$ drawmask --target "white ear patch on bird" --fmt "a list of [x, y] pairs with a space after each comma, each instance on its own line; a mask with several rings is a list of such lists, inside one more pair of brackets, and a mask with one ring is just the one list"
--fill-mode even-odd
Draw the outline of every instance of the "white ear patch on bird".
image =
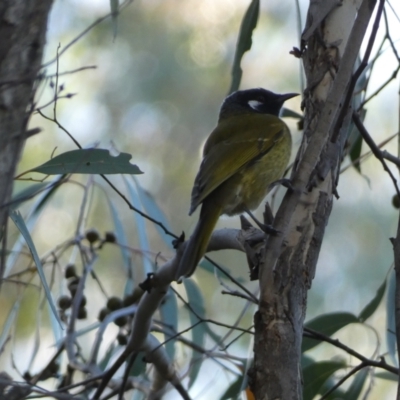
[[249, 100], [248, 103], [249, 106], [253, 109], [257, 111], [259, 111], [259, 105], [260, 107], [263, 103], [261, 101], [255, 100]]

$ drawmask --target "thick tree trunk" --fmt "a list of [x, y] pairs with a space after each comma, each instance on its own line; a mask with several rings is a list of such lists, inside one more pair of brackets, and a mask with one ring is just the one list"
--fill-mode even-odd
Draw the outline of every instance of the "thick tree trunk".
[[330, 215], [337, 182], [337, 173], [352, 111], [345, 100], [349, 89], [355, 62], [376, 2], [372, 0], [345, 0], [340, 7], [338, 1], [311, 1], [307, 24], [303, 33], [304, 47], [303, 57], [307, 81], [307, 87], [304, 94], [305, 121], [304, 138], [296, 160], [291, 179], [294, 190], [288, 191], [276, 216], [274, 227], [283, 234], [267, 239], [265, 263], [260, 270], [260, 305], [255, 318], [254, 367], [249, 371], [251, 388], [257, 400], [276, 399], [302, 399], [301, 358], [301, 343], [307, 300], [307, 292], [312, 282], [326, 225]]
[[[33, 102], [34, 90], [34, 85], [40, 68], [45, 40], [48, 15], [52, 4], [52, 0], [1, 0], [0, 6], [0, 144], [0, 238], [4, 237], [8, 214], [8, 204], [12, 193], [13, 179], [18, 161], [27, 135], [27, 126]], [[3, 275], [3, 263], [1, 263], [0, 280]]]

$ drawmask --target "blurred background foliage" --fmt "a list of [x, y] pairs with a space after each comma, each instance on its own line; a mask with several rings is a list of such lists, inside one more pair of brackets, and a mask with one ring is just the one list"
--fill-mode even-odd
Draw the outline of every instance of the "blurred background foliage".
[[[198, 168], [202, 145], [216, 123], [219, 107], [230, 86], [230, 73], [240, 24], [249, 2], [244, 0], [138, 0], [125, 8], [118, 18], [116, 38], [110, 18], [103, 21], [70, 47], [59, 59], [59, 83], [64, 86], [63, 92], [76, 95], [57, 101], [57, 119], [84, 147], [95, 146], [127, 152], [145, 174], [136, 177], [138, 184], [153, 196], [175, 233], [189, 235], [196, 222], [196, 216], [188, 217], [191, 187]], [[320, 314], [335, 311], [349, 311], [357, 314], [372, 297], [389, 272], [393, 258], [390, 236], [395, 236], [398, 212], [390, 203], [394, 192], [390, 179], [375, 159], [369, 158], [361, 165], [361, 175], [353, 168], [346, 169], [341, 176], [338, 190], [340, 198], [335, 204], [322, 248], [315, 279], [309, 295], [308, 319]], [[102, 233], [115, 230], [109, 206], [111, 201], [118, 211], [131, 248], [135, 284], [144, 279], [143, 259], [155, 265], [174, 253], [160, 236], [152, 223], [145, 221], [149, 250], [142, 252], [136, 217], [121, 199], [98, 177], [74, 175], [69, 183], [63, 185], [40, 215], [31, 232], [40, 256], [51, 251], [58, 245], [93, 227]], [[242, 61], [243, 75], [241, 88], [264, 87], [277, 92], [301, 92], [300, 61], [288, 52], [299, 43], [298, 17], [294, 1], [261, 1], [260, 18], [253, 37], [253, 45]], [[56, 0], [50, 17], [44, 62], [54, 59], [59, 45], [61, 50], [93, 22], [109, 12], [109, 3], [105, 0]], [[3, 286], [0, 301], [2, 310], [10, 310], [18, 297], [23, 294], [12, 346], [16, 367], [23, 372], [27, 367], [25, 353], [33, 350], [37, 308], [41, 298], [34, 287], [23, 292], [20, 286], [10, 283]], [[46, 161], [52, 156], [76, 148], [71, 139], [53, 123], [35, 113], [30, 126], [43, 128], [42, 132], [28, 140], [18, 170], [19, 174]], [[368, 104], [365, 124], [377, 143], [398, 131], [398, 80], [387, 87]], [[200, 269], [193, 278], [201, 288], [208, 317], [233, 324], [244, 304], [242, 299], [221, 294], [222, 287], [212, 274]], [[123, 295], [126, 279], [121, 253], [117, 247], [105, 246], [95, 267], [108, 295]], [[375, 352], [376, 338], [371, 330], [355, 325], [338, 333], [341, 339], [367, 356]], [[251, 290], [256, 290], [258, 282], [248, 282], [248, 272], [244, 255], [232, 251], [216, 253], [214, 258]], [[373, 93], [397, 67], [396, 61], [385, 46], [367, 91]], [[76, 251], [69, 249], [56, 263], [54, 270], [54, 298], [67, 291], [62, 270], [68, 262], [79, 263]], [[87, 290], [89, 321], [95, 322], [99, 308], [107, 301], [96, 285], [89, 282]], [[382, 339], [380, 354], [385, 352], [386, 317], [383, 304], [370, 321]], [[207, 395], [207, 388], [215, 387], [222, 391], [226, 385], [204, 373], [196, 386], [199, 399]], [[378, 381], [372, 399], [391, 398], [395, 385]], [[251, 338], [244, 336], [234, 344], [235, 354], [246, 357], [251, 353]], [[39, 91], [38, 106], [46, 104], [52, 99], [53, 91], [48, 81]], [[301, 139], [295, 120], [287, 119], [294, 138], [293, 158]], [[89, 205], [84, 211], [83, 225], [78, 229], [77, 223], [85, 193], [90, 197]], [[329, 358], [337, 352], [331, 348], [319, 346], [314, 351], [317, 356]], [[29, 262], [27, 257], [19, 256], [12, 274], [25, 270]], [[218, 227], [240, 227], [238, 218], [222, 218]], [[124, 193], [128, 191], [121, 176], [113, 176], [109, 179]], [[241, 323], [243, 327], [251, 327], [254, 308], [250, 307]], [[287, 102], [287, 107], [301, 114], [299, 97]], [[11, 371], [9, 347], [1, 359], [4, 368]], [[22, 190], [32, 182], [16, 181], [15, 192]], [[18, 236], [17, 230], [10, 225], [10, 247]], [[299, 1], [303, 25], [308, 2]], [[20, 207], [23, 216], [27, 216], [34, 200]], [[53, 343], [51, 329], [47, 337], [41, 333], [42, 343]], [[97, 67], [65, 75], [61, 73], [88, 66]], [[57, 72], [54, 62], [45, 69], [48, 75]], [[398, 21], [392, 33], [395, 40], [400, 36]], [[50, 105], [41, 111], [51, 117], [54, 108]], [[387, 147], [393, 154], [398, 152], [393, 140]], [[41, 345], [41, 351], [52, 353], [51, 349]], [[4, 323], [7, 313], [0, 315], [0, 323]], [[221, 334], [226, 330], [215, 326], [215, 331]], [[86, 193], [88, 179], [94, 183]], [[181, 320], [180, 328], [187, 326], [187, 320]], [[45, 313], [42, 324], [50, 324]], [[217, 374], [229, 380], [224, 371]], [[38, 174], [30, 174], [33, 178], [42, 179]], [[174, 287], [182, 293], [181, 284]], [[397, 20], [389, 12], [390, 21]], [[283, 192], [279, 189], [277, 203]]]

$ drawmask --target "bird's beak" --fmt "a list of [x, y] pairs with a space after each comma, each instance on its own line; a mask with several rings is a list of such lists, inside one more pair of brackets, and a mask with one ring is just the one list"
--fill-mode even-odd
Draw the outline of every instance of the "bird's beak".
[[290, 93], [286, 94], [280, 95], [280, 99], [282, 102], [282, 103], [291, 98], [295, 97], [299, 95], [298, 93]]

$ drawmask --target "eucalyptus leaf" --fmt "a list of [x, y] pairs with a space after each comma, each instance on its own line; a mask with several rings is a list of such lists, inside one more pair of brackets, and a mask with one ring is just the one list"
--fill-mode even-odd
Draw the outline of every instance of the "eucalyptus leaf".
[[119, 10], [119, 0], [110, 0], [110, 5], [112, 22], [113, 34], [114, 39], [116, 38], [117, 34], [117, 25]]
[[229, 93], [236, 91], [239, 87], [242, 75], [241, 62], [244, 53], [250, 49], [252, 45], [252, 34], [257, 24], [258, 19], [259, 15], [259, 9], [260, 7], [259, 0], [252, 0], [245, 14], [241, 25], [237, 44], [234, 59], [232, 70], [232, 80], [230, 89]]
[[144, 360], [145, 356], [145, 352], [140, 351], [137, 354], [134, 361], [129, 373], [130, 376], [139, 376], [143, 374], [146, 370], [147, 364]]
[[[164, 213], [159, 206], [155, 198], [139, 184], [138, 180], [133, 177], [140, 200], [144, 208], [149, 215], [156, 220], [162, 224], [166, 229], [170, 231], [172, 230], [168, 221]], [[158, 233], [168, 247], [173, 248], [172, 243], [171, 236], [168, 235], [160, 225], [156, 224], [155, 223], [155, 227]]]
[[231, 383], [231, 384], [223, 394], [220, 399], [221, 400], [226, 400], [233, 399], [237, 398], [242, 390], [243, 377], [239, 376], [235, 381]]
[[131, 155], [127, 153], [121, 153], [117, 156], [112, 156], [107, 149], [79, 149], [63, 153], [55, 157], [43, 164], [30, 170], [30, 172], [37, 172], [48, 175], [63, 174], [123, 174], [141, 174], [143, 173], [136, 165], [130, 164]]
[[341, 361], [324, 361], [320, 362], [317, 362], [309, 365], [303, 369], [303, 379], [304, 383], [303, 390], [303, 400], [312, 400], [320, 391], [327, 379], [333, 375], [338, 370], [346, 367], [345, 363]]
[[389, 276], [389, 280], [387, 296], [386, 311], [386, 339], [388, 352], [394, 365], [398, 366], [398, 361], [396, 340], [396, 336], [395, 305], [395, 300], [396, 280], [395, 271], [393, 270]]
[[[183, 282], [190, 306], [194, 310], [196, 314], [190, 311], [189, 310], [190, 321], [193, 326], [200, 320], [197, 315], [202, 318], [205, 318], [205, 312], [204, 301], [199, 286], [191, 279], [184, 279]], [[190, 362], [191, 367], [189, 375], [189, 387], [191, 387], [196, 380], [202, 364], [199, 359], [199, 354], [194, 349]], [[193, 342], [201, 348], [204, 346], [205, 338], [205, 325], [202, 323], [195, 326], [191, 331]]]
[[[174, 292], [169, 288], [168, 292], [163, 301], [160, 307], [160, 313], [161, 319], [163, 323], [171, 328], [173, 332], [177, 332], [178, 326], [178, 308], [176, 296]], [[166, 351], [171, 360], [175, 358], [175, 345], [176, 339], [169, 340], [171, 335], [165, 334], [164, 336], [166, 341], [165, 346]]]
[[357, 373], [350, 386], [345, 393], [341, 398], [344, 400], [351, 400], [358, 399], [360, 395], [366, 380], [368, 376], [368, 370], [367, 368], [363, 368], [362, 370]]
[[[305, 328], [308, 328], [323, 334], [330, 336], [342, 328], [350, 324], [359, 322], [358, 318], [354, 315], [350, 313], [344, 312], [339, 312], [335, 313], [330, 313], [319, 316], [309, 321], [305, 324]], [[302, 345], [302, 353], [314, 347], [320, 343], [318, 340], [310, 339], [312, 338], [304, 337]]]
[[[143, 253], [142, 261], [145, 275], [154, 272], [154, 265], [146, 255], [150, 253], [150, 247], [148, 239], [147, 230], [145, 220], [143, 216], [136, 212], [132, 212], [134, 217], [136, 225], [136, 230], [138, 234], [140, 248]], [[143, 208], [139, 197], [136, 189], [131, 179], [124, 179], [126, 185], [128, 190], [129, 195], [129, 199], [133, 206], [141, 212]]]
[[393, 381], [397, 383], [398, 381], [398, 375], [394, 373], [392, 373], [388, 371], [381, 371], [383, 372], [378, 372], [374, 374], [375, 379], [376, 378]]
[[384, 295], [386, 288], [386, 279], [385, 279], [378, 289], [375, 296], [374, 297], [364, 308], [361, 312], [359, 316], [359, 318], [360, 322], [364, 322], [366, 320], [375, 312], [379, 305]]
[[41, 192], [45, 189], [45, 187], [49, 185], [49, 183], [45, 182], [40, 182], [38, 183], [32, 184], [20, 191], [14, 195], [13, 196], [11, 200], [11, 208], [14, 209], [21, 205], [21, 203], [31, 199]]
[[48, 304], [54, 316], [58, 322], [61, 327], [63, 326], [60, 319], [53, 299], [44, 274], [43, 268], [32, 239], [27, 228], [23, 219], [20, 213], [16, 211], [12, 211], [10, 214], [10, 217], [21, 233], [25, 240], [31, 253], [35, 263], [40, 278], [44, 289]]

